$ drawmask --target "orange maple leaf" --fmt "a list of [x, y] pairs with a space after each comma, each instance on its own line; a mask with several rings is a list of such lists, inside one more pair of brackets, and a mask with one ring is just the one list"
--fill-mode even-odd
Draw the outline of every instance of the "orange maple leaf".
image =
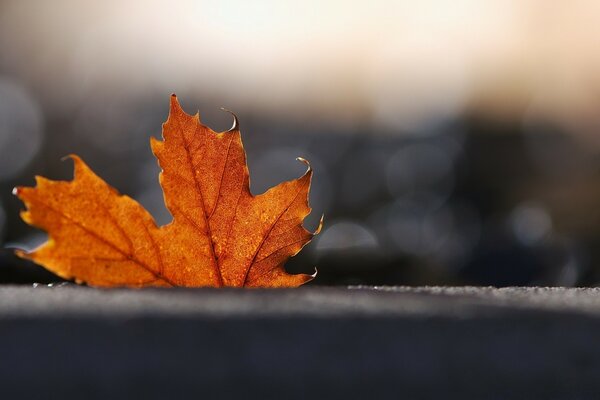
[[282, 266], [288, 258], [298, 253], [320, 230], [323, 221], [314, 233], [307, 231], [301, 224], [310, 211], [308, 200], [312, 171], [308, 162], [300, 158], [308, 167], [306, 173], [298, 179], [282, 183], [255, 197], [249, 191], [249, 175], [237, 120], [234, 115], [234, 125], [229, 131], [217, 133], [200, 123], [199, 114], [192, 116], [185, 113], [173, 94], [168, 119], [163, 125], [163, 141], [151, 138], [151, 146], [162, 170], [159, 178], [166, 205], [173, 217], [173, 222], [159, 228], [150, 214], [132, 198], [120, 194], [100, 178], [77, 156], [73, 156], [75, 173], [73, 181], [53, 181], [37, 176], [36, 187], [17, 187], [15, 192], [28, 208], [20, 214], [25, 222], [49, 232], [49, 240], [31, 253], [17, 251], [17, 255], [30, 259], [62, 277], [95, 286], [181, 286], [294, 287], [313, 279], [315, 275], [287, 274]]

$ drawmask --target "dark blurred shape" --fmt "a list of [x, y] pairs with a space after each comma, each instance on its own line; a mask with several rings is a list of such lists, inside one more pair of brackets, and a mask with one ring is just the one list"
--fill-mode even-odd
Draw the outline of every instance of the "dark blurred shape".
[[453, 168], [453, 162], [446, 150], [427, 143], [416, 143], [401, 147], [390, 159], [387, 168], [387, 183], [391, 194], [395, 197], [418, 202], [422, 199], [427, 202], [434, 203], [429, 206], [434, 207], [443, 204], [452, 191], [454, 183]]
[[11, 249], [0, 249], [0, 284], [19, 284], [46, 283], [62, 282], [63, 280], [46, 270], [42, 267], [37, 265], [32, 262], [21, 259], [16, 257]]
[[42, 111], [32, 96], [17, 81], [2, 76], [0, 70], [0, 181], [5, 181], [16, 176], [31, 162], [41, 148], [43, 137], [43, 116]]

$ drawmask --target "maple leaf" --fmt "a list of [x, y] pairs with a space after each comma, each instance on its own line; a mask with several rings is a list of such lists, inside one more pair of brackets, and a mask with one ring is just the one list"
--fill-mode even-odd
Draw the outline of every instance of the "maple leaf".
[[53, 181], [37, 176], [35, 187], [17, 187], [14, 192], [28, 208], [20, 214], [24, 221], [49, 233], [48, 241], [31, 253], [18, 250], [17, 255], [30, 259], [62, 277], [95, 286], [180, 286], [295, 287], [313, 279], [315, 275], [287, 274], [283, 266], [286, 260], [300, 251], [321, 228], [322, 222], [314, 233], [307, 231], [301, 224], [310, 211], [308, 200], [312, 171], [308, 162], [300, 158], [308, 167], [306, 173], [298, 179], [282, 183], [257, 196], [252, 195], [249, 188], [249, 175], [237, 120], [234, 114], [234, 125], [229, 131], [217, 133], [201, 123], [198, 114], [191, 116], [184, 112], [173, 94], [168, 119], [163, 125], [163, 141], [151, 138], [151, 146], [162, 170], [159, 177], [166, 205], [173, 217], [173, 222], [159, 228], [150, 214], [132, 198], [120, 194], [100, 178], [77, 156], [71, 156], [74, 162], [74, 177], [72, 181]]

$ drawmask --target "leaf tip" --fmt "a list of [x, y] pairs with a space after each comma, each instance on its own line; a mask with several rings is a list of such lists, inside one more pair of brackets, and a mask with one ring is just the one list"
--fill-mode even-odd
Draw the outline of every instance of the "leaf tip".
[[27, 252], [21, 249], [14, 249], [14, 254], [18, 257], [24, 259], [29, 259], [28, 254]]
[[80, 174], [84, 174], [89, 168], [87, 165], [78, 155], [74, 154], [69, 154], [61, 158], [61, 161], [65, 161], [69, 159], [73, 161], [74, 165], [74, 177], [78, 177]]
[[75, 164], [82, 163], [83, 163], [82, 159], [77, 155], [73, 153], [71, 153], [60, 158], [60, 161], [64, 162], [65, 161], [69, 160], [73, 160]]
[[307, 170], [306, 173], [308, 173], [312, 171], [312, 169], [309, 161], [302, 157], [297, 157], [296, 160], [300, 162], [301, 162], [307, 166]]
[[233, 118], [233, 121], [232, 126], [227, 132], [239, 131], [239, 121], [235, 113], [223, 107], [220, 108], [220, 109], [231, 114]]
[[182, 110], [176, 95], [173, 93], [170, 98], [170, 113], [171, 115], [175, 113], [173, 112], [177, 112], [182, 111]]
[[[31, 212], [27, 210], [22, 210], [21, 212], [20, 210], [19, 216], [20, 216], [22, 220], [28, 224], [32, 224], [32, 221]], [[27, 204], [26, 205], [27, 207]]]
[[18, 197], [21, 201], [25, 202], [27, 197], [27, 192], [33, 190], [33, 188], [21, 186], [17, 186], [13, 188], [12, 193], [14, 196]]
[[34, 189], [39, 189], [39, 187], [47, 183], [49, 180], [39, 175], [35, 175], [34, 178], [36, 184], [36, 188], [31, 188]]
[[323, 227], [324, 221], [324, 214], [322, 214], [320, 219], [319, 224], [316, 230], [314, 231], [312, 235], [314, 236], [319, 234], [321, 231]]
[[153, 136], [151, 136], [150, 139], [150, 145], [153, 152], [156, 153], [156, 149], [161, 146], [162, 146], [164, 142], [158, 139]]

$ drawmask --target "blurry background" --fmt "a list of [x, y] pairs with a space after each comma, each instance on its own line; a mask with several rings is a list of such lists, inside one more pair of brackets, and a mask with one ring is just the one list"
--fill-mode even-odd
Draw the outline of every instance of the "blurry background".
[[0, 0], [0, 278], [0, 282], [49, 282], [57, 279], [30, 263], [14, 258], [11, 247], [33, 248], [45, 240], [44, 234], [19, 221], [20, 202], [10, 194], [14, 185], [32, 185], [36, 173], [55, 179], [71, 179], [72, 165], [59, 159], [72, 152], [81, 155], [101, 177], [148, 208], [160, 224], [170, 221], [157, 180], [158, 168], [149, 148], [149, 136], [159, 136], [168, 111], [169, 94], [176, 93], [189, 114], [199, 110], [203, 121], [217, 131], [229, 129], [232, 117], [218, 109], [223, 106], [235, 111], [241, 122], [254, 193], [301, 174], [305, 167], [294, 160], [298, 155], [310, 160], [315, 170], [311, 200], [314, 211], [306, 226], [311, 229], [324, 212], [326, 225], [322, 234], [286, 267], [293, 272], [320, 270], [315, 284], [374, 284], [597, 285], [600, 275], [600, 3], [593, 0], [522, 0], [288, 1], [150, 1]]

